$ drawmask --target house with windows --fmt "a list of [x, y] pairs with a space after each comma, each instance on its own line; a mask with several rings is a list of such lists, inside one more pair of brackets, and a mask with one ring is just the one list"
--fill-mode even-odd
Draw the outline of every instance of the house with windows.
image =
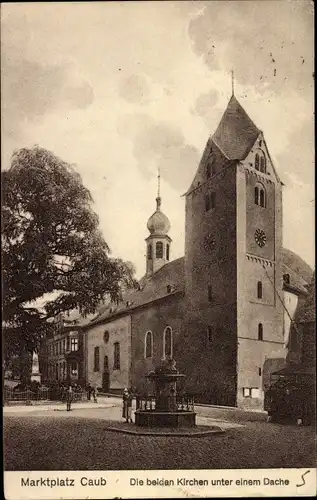
[[91, 319], [89, 318], [84, 319], [75, 311], [69, 314], [61, 314], [55, 318], [52, 333], [45, 338], [40, 349], [39, 362], [42, 382], [68, 382], [80, 384], [85, 384], [85, 358], [84, 354], [85, 350], [84, 339], [82, 331], [82, 326]]
[[282, 195], [283, 185], [271, 157], [263, 134], [251, 120], [233, 94], [214, 134], [209, 138], [193, 181], [186, 193], [185, 234], [185, 256], [176, 260], [171, 260], [172, 239], [169, 234], [171, 227], [168, 217], [162, 212], [162, 202], [159, 189], [156, 201], [156, 209], [147, 222], [145, 274], [140, 281], [138, 290], [128, 291], [120, 304], [109, 304], [100, 308], [96, 317], [84, 327], [86, 365], [86, 381], [106, 389], [122, 391], [124, 387], [132, 386], [141, 391], [151, 391], [146, 376], [163, 357], [173, 356], [180, 371], [186, 374], [184, 390], [195, 395], [196, 399], [215, 404], [259, 408], [263, 407], [264, 391], [271, 372], [286, 365], [289, 329], [298, 304], [307, 294], [307, 286], [311, 278], [312, 270], [299, 256], [282, 247]]

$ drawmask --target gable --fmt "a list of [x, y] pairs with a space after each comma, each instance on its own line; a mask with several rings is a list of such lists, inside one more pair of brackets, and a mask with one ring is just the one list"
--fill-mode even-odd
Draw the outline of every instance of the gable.
[[189, 189], [186, 193], [186, 195], [190, 194], [193, 190], [204, 184], [207, 180], [206, 173], [208, 162], [212, 165], [213, 172], [213, 176], [217, 176], [229, 163], [229, 161], [223, 153], [215, 143], [212, 138], [209, 138], [194, 178]]
[[[281, 183], [280, 179], [275, 168], [271, 157], [265, 140], [262, 132], [260, 132], [258, 136], [250, 149], [250, 150], [246, 157], [243, 161], [244, 166], [252, 169], [256, 170], [255, 157], [257, 153], [260, 157], [264, 155], [265, 160], [265, 164], [266, 170], [264, 174], [269, 179], [274, 182]], [[260, 175], [264, 173], [259, 170]]]

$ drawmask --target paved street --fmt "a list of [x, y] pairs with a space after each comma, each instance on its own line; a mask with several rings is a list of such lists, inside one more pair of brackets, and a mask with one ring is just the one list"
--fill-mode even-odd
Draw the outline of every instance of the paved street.
[[32, 470], [58, 470], [157, 469], [228, 468], [311, 467], [315, 466], [315, 434], [312, 428], [267, 423], [263, 421], [244, 421], [238, 411], [236, 419], [234, 411], [203, 407], [197, 407], [199, 425], [219, 425], [226, 430], [226, 434], [201, 437], [163, 437], [133, 436], [107, 431], [107, 422], [121, 421], [121, 401], [115, 398], [107, 398], [103, 403], [99, 403], [94, 407], [92, 403], [74, 405], [73, 412], [66, 412], [63, 406], [57, 405], [53, 408], [5, 408], [5, 466], [7, 470], [28, 470], [31, 464]]

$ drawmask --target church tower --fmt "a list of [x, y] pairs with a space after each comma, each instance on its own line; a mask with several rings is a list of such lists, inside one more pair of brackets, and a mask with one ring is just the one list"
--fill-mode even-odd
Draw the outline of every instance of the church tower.
[[195, 177], [186, 195], [185, 260], [186, 306], [185, 330], [194, 367], [191, 376], [192, 385], [200, 387], [204, 397], [218, 404], [261, 407], [263, 403], [263, 389], [268, 377], [267, 368], [271, 359], [284, 359], [286, 354], [283, 345], [283, 307], [279, 298], [282, 294], [282, 267], [281, 260], [282, 238], [282, 184], [275, 169], [262, 133], [254, 124], [233, 94], [215, 133], [208, 141]]
[[159, 269], [170, 260], [170, 253], [171, 239], [168, 235], [170, 228], [170, 222], [166, 215], [161, 210], [160, 183], [160, 170], [158, 176], [158, 191], [156, 201], [156, 210], [147, 221], [147, 228], [151, 234], [146, 239], [146, 276], [150, 277]]

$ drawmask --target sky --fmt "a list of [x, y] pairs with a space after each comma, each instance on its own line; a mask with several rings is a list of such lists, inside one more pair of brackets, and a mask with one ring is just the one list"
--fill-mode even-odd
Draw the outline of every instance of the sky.
[[161, 171], [162, 209], [171, 221], [172, 259], [184, 255], [185, 200], [182, 196], [191, 184], [208, 138], [214, 132], [231, 95], [231, 69], [235, 76], [235, 96], [264, 135], [271, 155], [283, 183], [283, 245], [298, 254], [314, 268], [314, 130], [313, 3], [308, 1], [254, 1], [169, 2], [27, 3], [1, 4], [2, 168], [8, 168], [13, 150], [37, 144], [52, 151], [63, 160], [75, 165], [94, 198], [93, 208], [99, 216], [101, 229], [114, 257], [120, 257], [135, 264], [138, 278], [145, 273], [145, 238], [149, 235], [145, 224], [155, 208], [158, 166]]

